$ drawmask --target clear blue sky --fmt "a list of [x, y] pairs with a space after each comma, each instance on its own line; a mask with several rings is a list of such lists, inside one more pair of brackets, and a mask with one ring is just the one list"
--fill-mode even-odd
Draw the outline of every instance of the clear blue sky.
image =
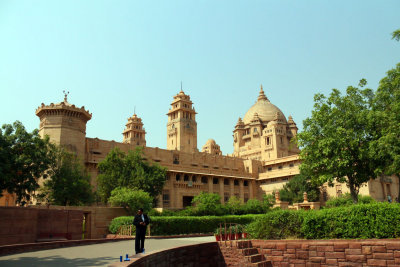
[[321, 0], [293, 1], [187, 1], [53, 1], [14, 1], [0, 0], [0, 124], [21, 121], [29, 131], [39, 126], [39, 120], [33, 112], [42, 102], [46, 104], [62, 102], [64, 89], [70, 91], [69, 102], [89, 109], [94, 115], [87, 125], [87, 136], [109, 140], [122, 141], [122, 132], [128, 117], [133, 114], [134, 108], [145, 124], [147, 145], [166, 148], [166, 133], [167, 113], [174, 95], [179, 92], [182, 80], [184, 92], [190, 95], [198, 114], [198, 147], [200, 151], [207, 139], [214, 138], [225, 154], [233, 151], [232, 132], [238, 118], [243, 116], [257, 98], [261, 82], [270, 101], [281, 109], [286, 116], [292, 115], [299, 128], [302, 129], [302, 121], [311, 114], [314, 94], [321, 92], [328, 95], [332, 88], [343, 90], [349, 85], [357, 85], [360, 78], [366, 78], [370, 88], [375, 89], [380, 79], [400, 61], [400, 43], [391, 39], [391, 33], [400, 27], [400, 1], [325, 1]]

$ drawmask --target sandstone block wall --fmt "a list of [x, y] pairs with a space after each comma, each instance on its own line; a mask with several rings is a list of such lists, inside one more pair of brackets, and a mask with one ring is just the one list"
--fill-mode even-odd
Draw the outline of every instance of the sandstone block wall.
[[385, 240], [326, 240], [328, 241], [319, 240], [315, 241], [311, 240], [288, 240], [284, 241], [268, 240], [253, 240], [252, 245], [259, 250], [260, 254], [264, 254], [266, 260], [270, 260], [274, 266], [342, 266], [400, 266], [400, 240], [392, 239]]

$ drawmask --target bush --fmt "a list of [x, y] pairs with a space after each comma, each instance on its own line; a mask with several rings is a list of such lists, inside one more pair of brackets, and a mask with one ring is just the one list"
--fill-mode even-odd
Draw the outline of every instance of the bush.
[[263, 215], [253, 222], [248, 225], [246, 229], [251, 238], [260, 239], [275, 239], [294, 238], [298, 238], [302, 237], [301, 228], [303, 221], [304, 217], [307, 212], [303, 211], [280, 210], [276, 210]]
[[[347, 193], [342, 196], [330, 199], [327, 201], [326, 202], [326, 208], [339, 207], [354, 205], [353, 201], [350, 194]], [[372, 197], [368, 196], [366, 196], [358, 195], [358, 204], [367, 204], [376, 203], [376, 202]]]
[[[172, 217], [164, 216], [152, 217], [150, 226], [152, 235], [174, 235], [198, 233], [213, 233], [220, 223], [229, 223], [248, 224], [263, 215], [244, 215], [240, 216], [234, 215], [228, 216], [176, 216]], [[116, 233], [120, 226], [121, 225], [127, 225], [132, 224], [133, 217], [128, 217], [118, 217], [112, 220], [108, 230], [112, 233]]]
[[127, 210], [129, 214], [133, 215], [137, 212], [139, 208], [143, 208], [145, 212], [150, 210], [152, 206], [153, 199], [148, 193], [141, 190], [134, 190], [127, 188], [116, 188], [111, 192], [111, 196], [108, 201], [114, 206], [118, 206], [123, 207]]
[[309, 212], [305, 218], [301, 229], [305, 238], [312, 239], [345, 238], [395, 238], [400, 236], [400, 206], [397, 204], [379, 203], [367, 204], [354, 205], [346, 207], [342, 207]]

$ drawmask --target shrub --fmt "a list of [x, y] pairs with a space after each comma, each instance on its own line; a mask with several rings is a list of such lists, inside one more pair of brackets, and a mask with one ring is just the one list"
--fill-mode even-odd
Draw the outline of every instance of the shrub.
[[[347, 193], [342, 196], [330, 199], [327, 201], [326, 202], [326, 208], [339, 207], [343, 206], [347, 206], [354, 205], [353, 201], [350, 194]], [[358, 198], [358, 204], [365, 204], [376, 203], [376, 202], [373, 198], [369, 196], [365, 196], [359, 195]]]
[[253, 222], [248, 225], [246, 229], [249, 234], [251, 238], [262, 239], [282, 239], [291, 237], [294, 238], [300, 238], [302, 235], [301, 231], [300, 231], [304, 216], [308, 212], [302, 211], [280, 210], [276, 210], [263, 215]]
[[[244, 215], [240, 216], [234, 215], [228, 216], [175, 216], [171, 217], [167, 216], [162, 216], [152, 217], [150, 226], [152, 235], [177, 235], [181, 234], [204, 233], [213, 233], [217, 227], [219, 227], [220, 223], [229, 223], [248, 224], [263, 215]], [[109, 231], [112, 233], [116, 233], [116, 232], [122, 224], [128, 225], [132, 223], [134, 217], [118, 217], [113, 219], [109, 227]]]
[[400, 206], [396, 204], [382, 203], [375, 203], [373, 204], [362, 204], [336, 208], [308, 212], [304, 219], [302, 227], [302, 232], [305, 238], [312, 239], [343, 238], [395, 238], [400, 236]]

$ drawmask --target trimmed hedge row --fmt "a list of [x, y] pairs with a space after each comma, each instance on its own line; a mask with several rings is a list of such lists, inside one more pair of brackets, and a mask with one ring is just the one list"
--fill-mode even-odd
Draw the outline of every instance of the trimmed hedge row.
[[[178, 235], [182, 234], [205, 233], [213, 233], [217, 227], [218, 228], [220, 223], [228, 222], [229, 223], [248, 224], [252, 222], [263, 215], [239, 215], [217, 216], [173, 216], [151, 217], [151, 235]], [[113, 219], [109, 226], [109, 231], [112, 233], [116, 233], [121, 225], [130, 225], [133, 221], [133, 216], [121, 216]]]
[[359, 238], [363, 239], [376, 238], [395, 238], [400, 237], [400, 204], [378, 203], [375, 204], [363, 204], [346, 207], [342, 207], [318, 210], [304, 211], [274, 211], [259, 218], [249, 225], [247, 228], [251, 238], [262, 239], [304, 238], [309, 239], [338, 239]]

